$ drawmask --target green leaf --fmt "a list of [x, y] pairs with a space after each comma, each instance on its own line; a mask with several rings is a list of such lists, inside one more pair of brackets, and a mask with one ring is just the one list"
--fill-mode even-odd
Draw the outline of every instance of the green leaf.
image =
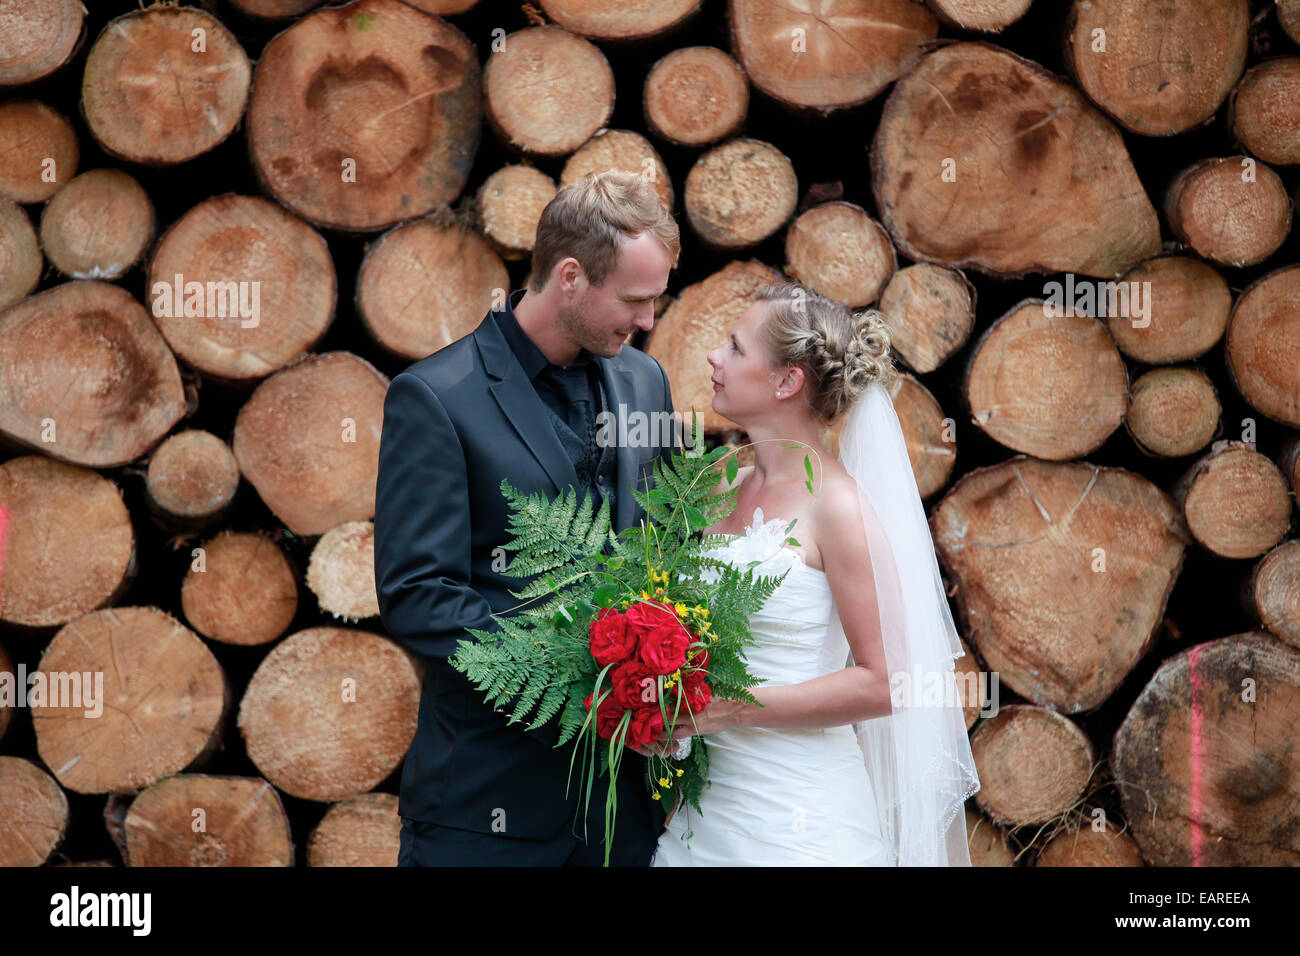
[[813, 479], [814, 475], [810, 456], [805, 455], [804, 461], [805, 469], [809, 479]]
[[738, 472], [738, 459], [734, 456], [727, 460], [725, 468], [727, 482], [729, 485], [734, 483]]
[[621, 555], [614, 555], [607, 560], [607, 566], [612, 570], [618, 570], [625, 564], [625, 558]]
[[609, 607], [618, 595], [621, 589], [619, 584], [612, 582], [606, 582], [597, 586], [592, 597], [592, 603], [601, 607]]
[[792, 545], [801, 547], [801, 543], [792, 536], [785, 539], [785, 543], [792, 544]]
[[690, 523], [694, 528], [703, 529], [709, 525], [709, 521], [697, 507], [688, 504], [685, 509]]

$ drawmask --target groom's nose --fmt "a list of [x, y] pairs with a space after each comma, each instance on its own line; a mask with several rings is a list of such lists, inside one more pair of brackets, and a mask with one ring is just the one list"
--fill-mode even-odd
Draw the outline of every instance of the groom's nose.
[[645, 310], [639, 313], [634, 323], [637, 327], [648, 332], [652, 329], [654, 322], [654, 302], [649, 302]]

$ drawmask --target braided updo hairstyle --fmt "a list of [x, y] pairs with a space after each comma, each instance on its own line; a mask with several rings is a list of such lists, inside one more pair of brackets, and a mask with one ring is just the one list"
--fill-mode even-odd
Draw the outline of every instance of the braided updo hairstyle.
[[890, 356], [890, 332], [883, 314], [872, 308], [855, 314], [841, 304], [796, 283], [788, 282], [765, 285], [756, 294], [756, 299], [767, 302], [768, 318], [759, 335], [778, 366], [798, 366], [804, 370], [810, 407], [823, 424], [829, 424], [848, 411], [855, 399], [871, 384], [878, 382], [891, 390], [898, 374]]

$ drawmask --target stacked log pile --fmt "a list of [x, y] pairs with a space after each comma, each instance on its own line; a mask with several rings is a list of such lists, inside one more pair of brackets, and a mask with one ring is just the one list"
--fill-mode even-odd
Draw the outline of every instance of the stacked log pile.
[[372, 524], [383, 398], [393, 374], [471, 331], [506, 292], [525, 285], [537, 216], [559, 187], [605, 167], [641, 171], [682, 226], [683, 251], [654, 330], [630, 340], [666, 366], [679, 410], [697, 409], [713, 443], [745, 439], [711, 409], [707, 352], [720, 345], [757, 288], [785, 276], [889, 320], [901, 376], [894, 398], [966, 648], [957, 668], [983, 692], [964, 701], [982, 786], [965, 811], [976, 865], [1294, 865], [1300, 862], [1300, 541], [1296, 536], [1300, 454], [1300, 4], [1292, 0], [841, 0], [535, 0], [529, 4], [458, 0], [209, 0], [191, 5], [25, 0], [10, 5], [0, 51], [0, 680], [49, 674], [46, 697], [0, 698], [0, 865], [394, 865], [399, 771], [416, 726], [422, 666], [383, 633], [374, 592]]

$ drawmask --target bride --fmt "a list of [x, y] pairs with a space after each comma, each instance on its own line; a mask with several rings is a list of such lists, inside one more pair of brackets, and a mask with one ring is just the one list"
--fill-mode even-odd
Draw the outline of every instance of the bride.
[[[945, 596], [927, 523], [888, 390], [897, 374], [889, 359], [889, 333], [878, 311], [855, 315], [837, 303], [792, 282], [765, 286], [735, 325], [726, 344], [708, 355], [715, 391], [712, 408], [742, 428], [755, 444], [755, 463], [736, 474], [738, 504], [709, 533], [728, 536], [714, 556], [784, 580], [749, 624], [755, 645], [747, 649], [749, 672], [765, 681], [751, 691], [762, 706], [716, 698], [699, 712], [679, 718], [673, 737], [704, 736], [709, 756], [709, 785], [700, 797], [701, 814], [681, 800], [660, 837], [652, 865], [970, 865], [962, 804], [979, 786], [953, 677], [953, 658], [962, 654]], [[819, 438], [822, 428], [843, 419], [838, 461]], [[663, 753], [682, 743], [665, 735], [640, 753]], [[943, 692], [937, 702], [930, 690], [937, 681]], [[805, 457], [812, 463], [810, 495]]]

